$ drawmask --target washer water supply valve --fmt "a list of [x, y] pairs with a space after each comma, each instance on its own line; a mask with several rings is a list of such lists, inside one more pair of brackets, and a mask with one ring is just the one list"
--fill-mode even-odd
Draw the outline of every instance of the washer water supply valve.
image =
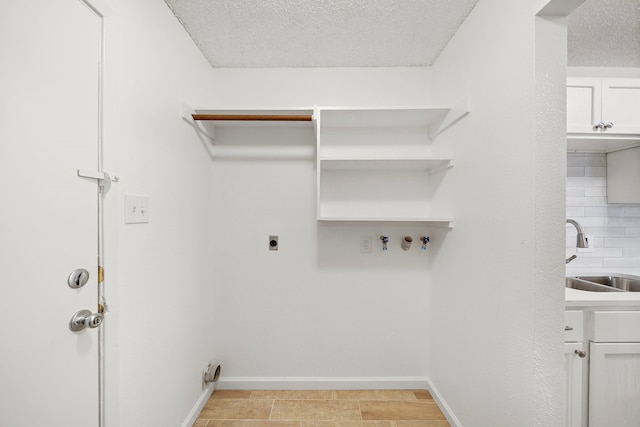
[[389, 241], [389, 240], [388, 236], [380, 236], [380, 240], [382, 241], [382, 249], [383, 251], [387, 251], [388, 249], [387, 245]]
[[426, 251], [427, 249], [427, 245], [430, 241], [430, 238], [427, 236], [423, 236], [419, 239], [422, 241], [421, 250]]

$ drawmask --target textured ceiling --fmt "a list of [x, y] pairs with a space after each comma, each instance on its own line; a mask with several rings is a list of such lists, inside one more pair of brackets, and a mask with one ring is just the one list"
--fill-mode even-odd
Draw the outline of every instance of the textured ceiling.
[[432, 64], [479, 0], [165, 0], [205, 56], [214, 67], [280, 67], [427, 66]]
[[587, 0], [568, 17], [568, 66], [597, 67], [640, 67], [640, 0]]
[[[478, 0], [165, 0], [213, 67], [327, 67], [350, 66], [431, 66]], [[640, 0], [587, 0], [568, 17], [568, 65], [591, 67], [640, 67]]]

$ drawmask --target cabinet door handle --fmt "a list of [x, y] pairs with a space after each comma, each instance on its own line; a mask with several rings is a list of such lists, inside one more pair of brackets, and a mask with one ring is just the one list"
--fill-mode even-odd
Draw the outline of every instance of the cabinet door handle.
[[609, 122], [605, 124], [604, 127], [604, 128], [609, 129], [610, 129], [615, 125], [611, 122]]
[[575, 353], [575, 354], [579, 356], [580, 358], [584, 358], [586, 357], [586, 353], [585, 351], [577, 350], [576, 348]]
[[572, 331], [574, 328], [570, 326], [565, 326], [565, 331]]
[[606, 125], [602, 122], [600, 122], [595, 125], [594, 124], [594, 129], [596, 130], [600, 130], [604, 128], [605, 126]]

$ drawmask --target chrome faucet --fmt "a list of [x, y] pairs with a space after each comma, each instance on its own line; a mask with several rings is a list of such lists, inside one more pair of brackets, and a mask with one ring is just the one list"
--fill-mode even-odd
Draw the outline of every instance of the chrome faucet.
[[[566, 223], [572, 224], [577, 230], [577, 234], [576, 247], [579, 248], [588, 248], [588, 240], [585, 236], [581, 225], [577, 221], [570, 219], [566, 219]], [[566, 259], [566, 265], [578, 256], [574, 255]]]

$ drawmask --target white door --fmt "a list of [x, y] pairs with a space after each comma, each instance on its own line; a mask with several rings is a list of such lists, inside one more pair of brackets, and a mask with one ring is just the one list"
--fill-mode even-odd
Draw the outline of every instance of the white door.
[[[43, 426], [88, 427], [98, 425], [98, 329], [73, 332], [68, 328], [72, 314], [81, 309], [97, 312], [97, 187], [95, 181], [77, 177], [77, 169], [97, 170], [98, 152], [100, 17], [80, 0], [32, 0], [28, 1], [1, 1], [0, 6], [0, 284], [2, 291], [0, 298], [0, 427]], [[89, 284], [79, 289], [71, 289], [66, 282], [69, 275], [76, 268], [84, 268], [90, 272]]]
[[589, 427], [636, 427], [640, 425], [640, 362], [640, 343], [592, 343], [590, 345], [589, 390]]

